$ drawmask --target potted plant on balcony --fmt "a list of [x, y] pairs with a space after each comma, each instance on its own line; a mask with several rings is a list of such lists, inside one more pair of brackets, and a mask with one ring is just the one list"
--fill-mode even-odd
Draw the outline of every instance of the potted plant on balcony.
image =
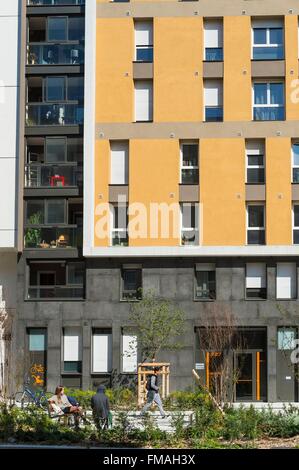
[[[40, 245], [42, 240], [41, 233], [41, 228], [37, 227], [30, 227], [32, 228], [27, 228], [25, 234], [25, 247], [28, 248], [36, 248]], [[42, 216], [41, 212], [37, 212], [37, 213], [31, 215], [29, 219], [29, 225], [37, 225], [41, 223], [41, 220]]]

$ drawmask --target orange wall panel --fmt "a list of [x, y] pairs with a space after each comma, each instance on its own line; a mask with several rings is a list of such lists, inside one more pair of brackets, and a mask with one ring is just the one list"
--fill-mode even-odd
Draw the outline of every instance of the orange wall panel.
[[285, 52], [286, 74], [285, 84], [286, 110], [286, 120], [299, 120], [299, 91], [295, 91], [299, 89], [298, 70], [298, 16], [289, 15], [285, 17]]

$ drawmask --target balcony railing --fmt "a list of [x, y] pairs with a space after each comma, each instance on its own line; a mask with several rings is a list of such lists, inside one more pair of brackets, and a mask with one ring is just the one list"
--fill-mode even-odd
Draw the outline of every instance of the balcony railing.
[[269, 46], [267, 47], [253, 47], [253, 60], [283, 60], [284, 58], [284, 50], [283, 46]]
[[29, 44], [27, 51], [27, 65], [79, 65], [84, 63], [84, 46], [80, 44]]
[[82, 247], [82, 228], [76, 225], [60, 226], [38, 226], [25, 227], [24, 242], [25, 249], [59, 249], [63, 248], [65, 249]]
[[285, 118], [285, 114], [284, 107], [282, 106], [273, 107], [261, 106], [259, 107], [255, 107], [254, 110], [254, 120], [257, 121], [277, 121], [284, 120]]
[[181, 232], [181, 244], [184, 245], [198, 245], [199, 243], [199, 236], [198, 229], [194, 228], [189, 228], [191, 229], [183, 229]]
[[189, 168], [191, 169], [185, 168], [183, 169], [182, 170], [182, 176], [181, 178], [182, 184], [198, 184], [199, 180], [199, 170], [195, 168]]
[[27, 0], [27, 5], [34, 6], [49, 6], [54, 5], [58, 6], [79, 5], [85, 5], [85, 0]]
[[219, 122], [223, 121], [223, 107], [221, 106], [206, 106], [205, 109], [205, 121], [208, 122]]
[[143, 62], [153, 62], [153, 46], [145, 45], [137, 45], [136, 48], [136, 61]]
[[208, 61], [223, 61], [223, 49], [222, 47], [220, 48], [206, 48], [205, 51], [205, 60]]
[[82, 186], [83, 182], [83, 171], [82, 166], [77, 166], [77, 163], [53, 164], [42, 164], [32, 163], [25, 166], [25, 187], [30, 188], [38, 188], [47, 187], [51, 188], [64, 187], [75, 187]]
[[112, 232], [112, 246], [128, 246], [128, 235], [127, 231], [123, 230], [116, 230]]
[[46, 104], [34, 103], [26, 105], [26, 126], [32, 127], [33, 126], [51, 126], [78, 125], [83, 124], [84, 116], [84, 109], [83, 105], [71, 103], [64, 103]]
[[84, 287], [81, 285], [64, 285], [54, 286], [48, 285], [50, 286], [29, 286], [28, 289], [27, 300], [36, 300], [43, 299], [41, 300], [61, 299], [65, 300], [68, 299], [72, 300], [73, 299], [84, 299]]

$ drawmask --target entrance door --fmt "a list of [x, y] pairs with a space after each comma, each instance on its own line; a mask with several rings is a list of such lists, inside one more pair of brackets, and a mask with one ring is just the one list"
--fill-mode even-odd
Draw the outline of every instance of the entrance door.
[[234, 373], [235, 395], [235, 401], [259, 401], [261, 398], [261, 369], [260, 371], [261, 364], [260, 351], [250, 351], [239, 351], [234, 353]]

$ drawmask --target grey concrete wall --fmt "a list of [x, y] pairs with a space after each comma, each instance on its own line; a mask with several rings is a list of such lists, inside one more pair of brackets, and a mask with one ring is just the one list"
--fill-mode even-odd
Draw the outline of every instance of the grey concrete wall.
[[[171, 363], [171, 389], [184, 389], [193, 384], [191, 372], [195, 361], [195, 342], [194, 327], [202, 325], [206, 316], [217, 314], [225, 326], [227, 313], [233, 314], [239, 326], [260, 326], [267, 327], [268, 337], [268, 397], [270, 401], [276, 401], [276, 327], [286, 325], [299, 326], [298, 300], [279, 302], [289, 314], [282, 318], [275, 297], [275, 270], [276, 260], [271, 259], [259, 260], [267, 262], [268, 300], [245, 300], [245, 259], [212, 259], [203, 261], [216, 263], [217, 300], [213, 302], [206, 301], [194, 301], [194, 267], [201, 259], [138, 259], [133, 262], [143, 266], [143, 289], [153, 289], [159, 296], [171, 300], [186, 313], [186, 328], [181, 340], [184, 345], [183, 349], [177, 352], [164, 351], [159, 358]], [[121, 328], [127, 325], [130, 306], [128, 302], [120, 301], [121, 269], [122, 264], [130, 263], [129, 259], [101, 259], [87, 260], [86, 285], [86, 300], [69, 302], [64, 301], [42, 302], [25, 301], [25, 259], [21, 256], [18, 268], [18, 320], [15, 334], [18, 339], [18, 350], [22, 351], [21, 362], [24, 356], [25, 327], [43, 326], [48, 328], [48, 387], [51, 391], [61, 380], [61, 335], [63, 326], [81, 326], [83, 333], [83, 365], [82, 382], [84, 389], [91, 386], [90, 364], [91, 360], [91, 328], [96, 327], [112, 328], [113, 340], [113, 369], [119, 374], [121, 365]]]

